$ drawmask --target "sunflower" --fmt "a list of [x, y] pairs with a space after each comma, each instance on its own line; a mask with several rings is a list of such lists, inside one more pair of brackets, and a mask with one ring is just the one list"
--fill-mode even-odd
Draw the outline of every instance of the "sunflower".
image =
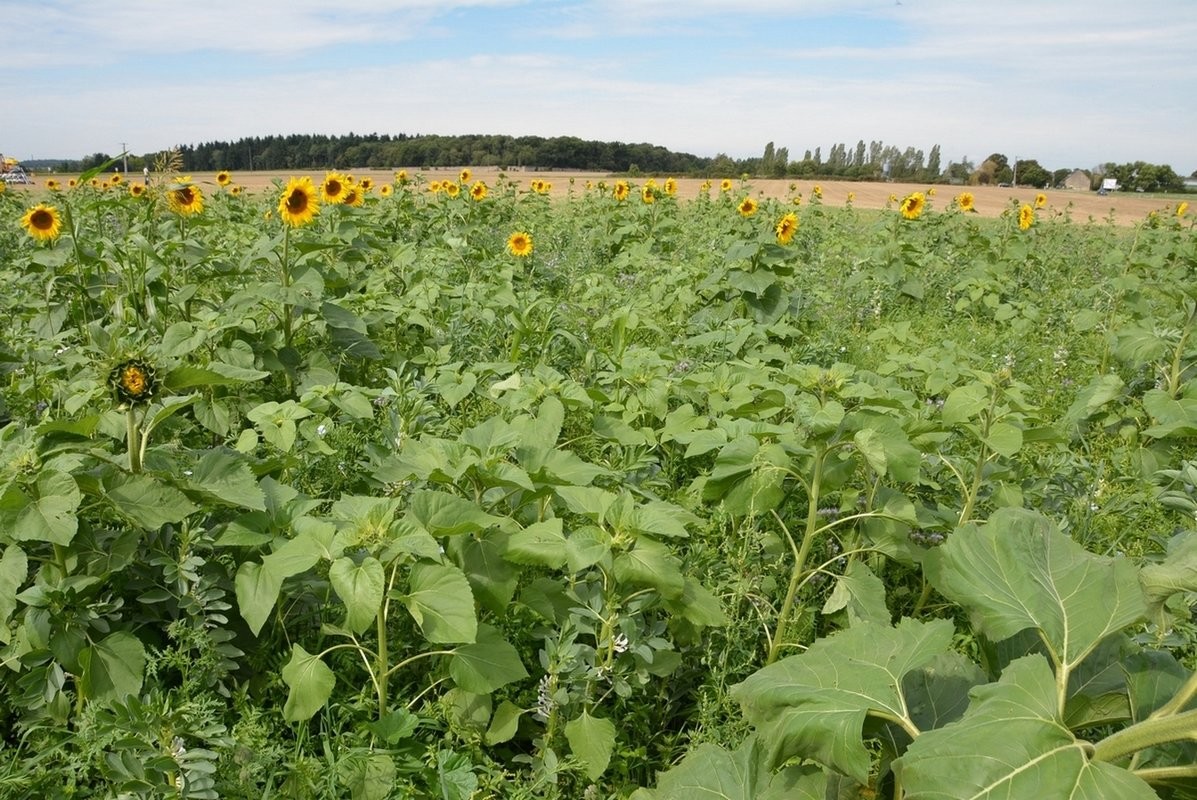
[[190, 176], [175, 179], [179, 185], [167, 191], [167, 198], [170, 209], [176, 213], [184, 216], [197, 214], [203, 211], [204, 205], [203, 196], [201, 190], [190, 183]]
[[43, 203], [39, 203], [24, 214], [21, 220], [21, 224], [32, 238], [39, 241], [51, 241], [59, 235], [61, 228], [61, 221], [56, 207]]
[[758, 209], [758, 204], [752, 197], [746, 197], [738, 204], [737, 209], [740, 215], [746, 218], [755, 214]]
[[235, 186], [230, 187], [230, 194], [234, 196], [238, 196], [243, 192], [243, 187], [238, 185], [233, 185]]
[[461, 187], [458, 183], [448, 181], [443, 184], [443, 188], [446, 194], [451, 198], [455, 198], [459, 196]]
[[123, 176], [119, 173], [115, 173], [111, 178], [111, 184], [115, 186], [120, 185], [123, 181]]
[[442, 185], [440, 181], [431, 181], [428, 185], [428, 192], [435, 194], [441, 192]]
[[720, 188], [721, 192], [729, 192], [732, 188], [732, 181], [729, 179], [722, 179], [720, 183]]
[[216, 182], [219, 186], [224, 187], [228, 186], [232, 180], [231, 173], [225, 169], [217, 173], [215, 177]]
[[654, 204], [656, 197], [656, 191], [655, 186], [647, 183], [642, 187], [641, 194], [643, 204]]
[[487, 185], [481, 181], [476, 181], [472, 186], [470, 190], [470, 196], [475, 201], [481, 201], [486, 198], [488, 191]]
[[855, 199], [855, 192], [849, 192], [847, 196], [847, 201], [846, 201], [849, 205], [853, 203]]
[[544, 181], [540, 179], [532, 179], [530, 182], [530, 188], [535, 192], [539, 194], [544, 192]]
[[339, 204], [344, 202], [346, 192], [349, 187], [346, 178], [343, 174], [336, 172], [327, 172], [320, 189], [322, 202], [330, 204]]
[[461, 170], [459, 174], [459, 182], [463, 184], [469, 183], [472, 177], [472, 173], [470, 169], [466, 168]]
[[1176, 216], [1181, 217], [1185, 216], [1189, 208], [1189, 204], [1187, 201], [1183, 201], [1176, 207]]
[[929, 197], [934, 197], [936, 192], [936, 191], [935, 187], [931, 187], [927, 189], [926, 195]]
[[626, 200], [629, 194], [630, 190], [628, 183], [626, 181], [620, 180], [615, 183], [613, 190], [613, 196], [617, 201], [622, 202]]
[[135, 198], [139, 198], [145, 195], [146, 187], [142, 184], [133, 183], [129, 185], [129, 195]]
[[799, 224], [797, 216], [793, 211], [784, 215], [775, 227], [776, 234], [778, 242], [783, 245], [788, 245], [792, 240], [798, 228]]
[[364, 202], [364, 194], [361, 190], [359, 184], [354, 184], [346, 188], [343, 204], [352, 207], [361, 207]]
[[823, 191], [821, 185], [815, 185], [812, 190], [812, 197], [817, 199], [821, 199], [823, 195]]
[[157, 388], [155, 371], [152, 366], [138, 359], [130, 359], [116, 366], [109, 375], [109, 383], [115, 393], [118, 403], [136, 404], [149, 402]]
[[365, 195], [369, 193], [374, 189], [374, 181], [368, 175], [367, 177], [363, 177], [359, 183], [359, 186]]
[[280, 218], [286, 223], [293, 227], [300, 227], [311, 222], [319, 211], [318, 206], [317, 190], [312, 181], [308, 176], [290, 179], [280, 199], [278, 207]]
[[78, 185], [78, 180], [74, 178], [69, 179], [67, 184], [69, 189], [75, 189]]
[[974, 195], [970, 192], [963, 192], [955, 197], [955, 202], [960, 210], [966, 212], [975, 212], [975, 200]]
[[1018, 222], [1020, 230], [1028, 230], [1032, 225], [1035, 217], [1034, 210], [1030, 204], [1023, 204], [1019, 210]]
[[918, 219], [924, 211], [926, 201], [923, 192], [914, 192], [902, 200], [900, 207], [900, 212], [905, 219], [912, 220]]
[[670, 177], [665, 180], [664, 185], [664, 190], [667, 195], [672, 196], [676, 195], [678, 188], [677, 179]]
[[60, 191], [60, 186], [59, 182], [55, 179], [48, 179], [45, 184], [45, 188], [50, 191]]
[[401, 185], [405, 185], [408, 181], [408, 175], [406, 170], [400, 170], [395, 173], [395, 180]]
[[380, 196], [384, 197], [388, 197], [392, 196], [393, 192], [393, 186], [390, 184], [385, 184], [380, 187]]
[[700, 186], [700, 191], [704, 194], [708, 193], [712, 187], [712, 181], [707, 178]]
[[1039, 209], [1044, 208], [1047, 204], [1047, 196], [1043, 193], [1038, 193], [1035, 198], [1034, 203], [1034, 208]]
[[92, 178], [90, 181], [90, 185], [94, 188], [100, 188], [100, 182], [98, 178]]
[[526, 232], [518, 231], [511, 234], [508, 239], [506, 245], [509, 252], [514, 256], [520, 258], [525, 258], [531, 254], [533, 249], [532, 237]]

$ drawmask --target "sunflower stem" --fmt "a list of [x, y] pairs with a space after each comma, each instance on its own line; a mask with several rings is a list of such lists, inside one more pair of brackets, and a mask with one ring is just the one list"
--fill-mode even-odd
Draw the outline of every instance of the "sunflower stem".
[[131, 473], [139, 473], [142, 469], [142, 455], [144, 451], [141, 440], [139, 426], [136, 417], [135, 405], [130, 404], [126, 411], [127, 435], [127, 446]]

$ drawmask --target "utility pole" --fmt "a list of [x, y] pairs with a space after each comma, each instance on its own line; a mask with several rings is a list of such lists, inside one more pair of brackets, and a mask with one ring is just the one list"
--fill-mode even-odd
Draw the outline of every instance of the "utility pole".
[[127, 143], [123, 142], [119, 144], [121, 144], [123, 159], [123, 173], [128, 174], [128, 158]]

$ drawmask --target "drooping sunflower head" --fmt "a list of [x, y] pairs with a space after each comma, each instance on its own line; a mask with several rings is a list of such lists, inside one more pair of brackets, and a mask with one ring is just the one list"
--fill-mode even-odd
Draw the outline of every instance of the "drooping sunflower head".
[[778, 242], [783, 245], [788, 245], [792, 240], [798, 229], [799, 223], [797, 216], [794, 212], [789, 212], [783, 216], [776, 226], [775, 229]]
[[1038, 193], [1035, 198], [1034, 205], [1034, 209], [1039, 209], [1044, 208], [1047, 204], [1047, 196], [1043, 193]]
[[1020, 230], [1026, 230], [1030, 228], [1034, 222], [1034, 210], [1030, 204], [1023, 204], [1019, 210], [1018, 222]]
[[821, 185], [815, 185], [813, 188], [811, 193], [813, 198], [822, 199], [823, 191]]
[[470, 197], [475, 201], [481, 201], [485, 199], [488, 193], [488, 186], [482, 181], [477, 181], [471, 186], [470, 193]]
[[167, 195], [168, 205], [173, 212], [185, 216], [197, 214], [203, 211], [204, 205], [203, 195], [199, 187], [192, 185], [189, 177], [179, 179], [179, 185], [168, 190]]
[[617, 201], [622, 202], [626, 200], [630, 191], [630, 187], [626, 181], [620, 180], [615, 183], [613, 190], [613, 196]]
[[290, 179], [280, 199], [278, 207], [280, 217], [284, 222], [293, 227], [300, 227], [311, 222], [319, 211], [318, 206], [317, 190], [309, 176]]
[[30, 237], [38, 241], [47, 242], [57, 238], [61, 229], [61, 219], [57, 210], [54, 206], [43, 203], [40, 203], [26, 211], [21, 220], [21, 224]]
[[511, 234], [507, 241], [507, 250], [514, 256], [520, 258], [524, 258], [530, 255], [533, 250], [533, 245], [531, 236], [526, 232], [522, 231], [518, 231]]
[[961, 211], [968, 212], [975, 212], [975, 196], [970, 192], [963, 192], [956, 196], [955, 200], [958, 207]]
[[336, 172], [328, 172], [321, 185], [321, 198], [323, 202], [330, 204], [339, 204], [344, 202], [344, 197], [348, 187], [346, 179], [343, 174]]
[[232, 181], [231, 173], [225, 169], [217, 173], [215, 179], [217, 184], [221, 187], [227, 187]]
[[113, 390], [118, 403], [141, 404], [150, 402], [157, 389], [156, 374], [154, 368], [144, 360], [133, 358], [118, 364], [109, 375], [109, 383]]
[[462, 170], [459, 175], [459, 182], [463, 184], [469, 183], [472, 177], [472, 173], [470, 169], [467, 168]]
[[903, 217], [908, 220], [914, 220], [919, 218], [923, 212], [926, 204], [925, 195], [921, 192], [913, 192], [901, 201], [900, 210]]
[[1176, 217], [1184, 217], [1188, 211], [1189, 207], [1189, 203], [1187, 201], [1183, 201], [1179, 203], [1176, 209]]
[[758, 209], [758, 203], [751, 197], [744, 197], [737, 207], [738, 213], [743, 217], [747, 218], [755, 214]]

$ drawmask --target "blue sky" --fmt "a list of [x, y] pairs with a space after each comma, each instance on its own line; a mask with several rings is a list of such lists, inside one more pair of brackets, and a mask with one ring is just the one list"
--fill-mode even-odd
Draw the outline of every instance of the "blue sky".
[[1184, 176], [1197, 169], [1197, 1], [1187, 0], [1040, 0], [1036, 3], [991, 3], [962, 0], [239, 0], [45, 0], [35, 3], [0, 0], [0, 152], [22, 158], [77, 157], [95, 152], [151, 152], [186, 143], [285, 133], [505, 133], [653, 143], [701, 155], [754, 156], [771, 140], [798, 159], [806, 149], [874, 140], [926, 150], [939, 143], [945, 163], [965, 157], [978, 162], [993, 152], [1038, 160], [1047, 168], [1090, 167], [1103, 161], [1168, 163]]

